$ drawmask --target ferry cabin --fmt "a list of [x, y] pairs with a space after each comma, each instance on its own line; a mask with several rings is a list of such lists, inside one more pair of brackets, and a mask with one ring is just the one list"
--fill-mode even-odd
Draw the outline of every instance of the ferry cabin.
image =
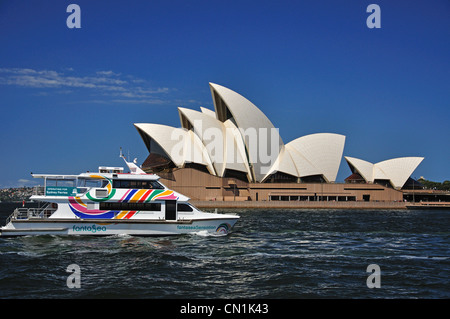
[[176, 220], [189, 219], [189, 215], [193, 214], [195, 208], [188, 202], [189, 198], [185, 196], [170, 190], [158, 181], [160, 176], [149, 174], [123, 174], [123, 167], [109, 167], [101, 166], [98, 173], [84, 173], [77, 175], [65, 175], [31, 174], [35, 178], [44, 178], [44, 186], [35, 187], [34, 194], [30, 199], [41, 202], [48, 203], [45, 217], [54, 218], [73, 218], [75, 214], [78, 218], [113, 219], [143, 219]]

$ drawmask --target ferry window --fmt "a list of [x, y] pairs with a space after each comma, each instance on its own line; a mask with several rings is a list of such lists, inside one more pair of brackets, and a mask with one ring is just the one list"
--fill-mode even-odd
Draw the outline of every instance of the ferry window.
[[142, 181], [141, 184], [141, 188], [144, 189], [152, 189], [153, 187], [150, 181]]
[[102, 184], [103, 180], [95, 179], [86, 179], [85, 186], [88, 187], [93, 187], [98, 188], [102, 187]]
[[164, 189], [164, 188], [159, 182], [155, 181], [151, 181], [152, 187], [152, 188], [157, 189]]
[[57, 186], [57, 180], [53, 179], [46, 179], [46, 184], [47, 188], [49, 186]]
[[79, 178], [77, 181], [77, 187], [85, 187], [86, 185], [86, 179], [82, 178]]
[[46, 182], [46, 186], [52, 186], [69, 187], [74, 187], [75, 185], [75, 179], [47, 179]]
[[58, 186], [70, 187], [74, 187], [75, 185], [75, 180], [73, 179], [61, 179], [63, 180], [58, 180], [57, 183]]
[[178, 213], [179, 212], [192, 212], [193, 210], [193, 209], [190, 205], [182, 203], [179, 203], [177, 206]]
[[161, 203], [134, 203], [114, 202], [101, 202], [100, 205], [100, 210], [114, 210], [119, 211], [123, 210], [134, 211], [161, 211]]
[[[78, 188], [91, 187], [104, 188], [108, 184], [108, 180], [104, 179], [100, 180], [96, 180], [83, 178], [78, 178], [76, 185]], [[75, 185], [75, 179], [73, 182], [74, 182]], [[58, 184], [59, 186], [59, 181]]]
[[161, 184], [156, 181], [140, 180], [113, 180], [113, 188], [119, 188], [140, 189], [164, 189], [164, 188]]
[[130, 187], [128, 188], [138, 189], [136, 188], [141, 188], [139, 184], [140, 184], [139, 181], [137, 181], [131, 180], [133, 181], [129, 181]]
[[129, 181], [127, 180], [113, 180], [113, 188], [130, 188], [129, 185]]

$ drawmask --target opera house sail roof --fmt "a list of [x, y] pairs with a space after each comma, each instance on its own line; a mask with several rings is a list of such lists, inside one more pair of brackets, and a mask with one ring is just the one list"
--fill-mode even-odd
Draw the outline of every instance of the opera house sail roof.
[[[141, 136], [150, 154], [144, 165], [152, 170], [172, 168], [196, 167], [218, 177], [235, 176], [239, 174], [249, 182], [262, 183], [272, 181], [306, 182], [310, 181], [335, 182], [343, 154], [346, 136], [340, 134], [328, 133], [319, 133], [302, 136], [284, 145], [279, 131], [259, 108], [243, 96], [221, 85], [209, 83], [215, 111], [202, 107], [200, 111], [178, 107], [181, 128], [164, 125], [144, 123], [134, 124]], [[373, 182], [378, 179], [389, 180], [394, 187], [401, 187], [424, 158], [417, 157], [394, 159], [374, 164], [354, 158], [346, 157], [351, 170], [361, 175], [366, 182]]]
[[358, 173], [366, 182], [373, 183], [377, 180], [388, 180], [394, 188], [401, 188], [424, 158], [422, 157], [405, 157], [386, 160], [375, 164], [356, 158], [346, 156], [345, 158], [350, 167], [350, 168], [353, 173]]

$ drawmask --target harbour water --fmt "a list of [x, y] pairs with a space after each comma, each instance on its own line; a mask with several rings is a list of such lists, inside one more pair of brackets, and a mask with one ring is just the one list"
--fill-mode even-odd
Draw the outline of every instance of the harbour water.
[[[0, 238], [0, 298], [138, 298], [161, 299], [169, 298], [206, 299], [225, 299], [360, 298], [450, 298], [450, 211], [430, 210], [270, 210], [255, 209], [251, 210], [231, 210], [242, 216], [229, 236], [208, 236], [202, 233], [172, 237], [138, 237], [122, 236], [100, 237], [70, 237], [46, 236], [11, 238]], [[371, 263], [380, 267], [379, 282], [381, 288], [368, 288], [366, 279], [373, 274], [366, 269]], [[68, 265], [79, 265], [79, 288], [69, 288], [67, 284], [71, 272], [67, 272]], [[0, 203], [0, 220], [2, 225], [17, 204]]]

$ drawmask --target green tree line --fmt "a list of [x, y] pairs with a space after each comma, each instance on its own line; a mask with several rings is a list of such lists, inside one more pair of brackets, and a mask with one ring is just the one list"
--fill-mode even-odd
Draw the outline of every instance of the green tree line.
[[420, 182], [425, 188], [430, 189], [443, 190], [450, 191], [450, 181], [448, 180], [443, 181], [445, 182], [434, 182], [421, 178], [417, 181]]

